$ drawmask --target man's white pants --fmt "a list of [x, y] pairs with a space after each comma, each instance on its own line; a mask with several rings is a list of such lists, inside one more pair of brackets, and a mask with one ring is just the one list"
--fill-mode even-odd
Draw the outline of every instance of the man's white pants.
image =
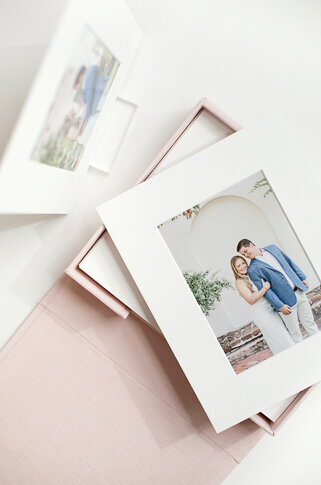
[[299, 321], [307, 332], [309, 336], [316, 334], [319, 330], [314, 320], [313, 314], [307, 297], [305, 293], [301, 290], [297, 289], [295, 293], [297, 298], [297, 303], [291, 309], [291, 314], [285, 315], [280, 312], [279, 313], [287, 328], [291, 336], [295, 343], [300, 342], [303, 338], [302, 333], [299, 326]]

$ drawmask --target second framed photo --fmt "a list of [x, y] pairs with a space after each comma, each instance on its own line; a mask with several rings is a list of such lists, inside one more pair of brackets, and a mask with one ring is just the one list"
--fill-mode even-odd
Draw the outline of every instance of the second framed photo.
[[93, 162], [104, 158], [106, 154], [101, 151], [112, 108], [133, 60], [142, 36], [140, 29], [124, 2], [120, 0], [111, 0], [107, 3], [101, 0], [71, 0], [66, 6], [52, 40], [6, 149], [0, 167], [0, 213], [67, 213], [71, 210], [79, 191], [88, 167], [89, 162]]

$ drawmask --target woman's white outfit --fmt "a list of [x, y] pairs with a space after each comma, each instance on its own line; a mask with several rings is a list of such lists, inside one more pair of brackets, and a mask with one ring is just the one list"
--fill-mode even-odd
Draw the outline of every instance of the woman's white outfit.
[[[281, 318], [266, 298], [262, 297], [257, 302], [250, 306], [252, 317], [254, 322], [260, 329], [266, 342], [273, 354], [276, 354], [295, 344], [292, 338], [286, 328]], [[258, 291], [257, 287], [251, 281], [255, 293]]]

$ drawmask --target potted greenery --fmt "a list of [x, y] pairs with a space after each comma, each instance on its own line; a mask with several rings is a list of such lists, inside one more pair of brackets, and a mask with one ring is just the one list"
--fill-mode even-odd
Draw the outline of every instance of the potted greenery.
[[201, 309], [206, 316], [208, 316], [210, 311], [216, 307], [216, 303], [220, 302], [223, 289], [234, 289], [231, 283], [224, 278], [220, 280], [216, 276], [218, 272], [212, 273], [208, 270], [203, 272], [193, 271], [185, 271], [183, 274], [188, 285]]

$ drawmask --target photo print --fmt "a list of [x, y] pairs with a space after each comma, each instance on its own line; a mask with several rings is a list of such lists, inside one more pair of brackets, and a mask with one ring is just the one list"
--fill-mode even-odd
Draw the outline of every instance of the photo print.
[[193, 294], [236, 374], [240, 373], [318, 333], [321, 325], [321, 292], [320, 281], [263, 172], [258, 172], [209, 199], [177, 215], [159, 226], [160, 232]]
[[66, 68], [43, 127], [31, 155], [32, 160], [70, 171], [76, 171], [86, 148], [107, 98], [109, 91], [116, 76], [120, 64], [107, 47], [88, 26], [84, 26], [72, 56]]

